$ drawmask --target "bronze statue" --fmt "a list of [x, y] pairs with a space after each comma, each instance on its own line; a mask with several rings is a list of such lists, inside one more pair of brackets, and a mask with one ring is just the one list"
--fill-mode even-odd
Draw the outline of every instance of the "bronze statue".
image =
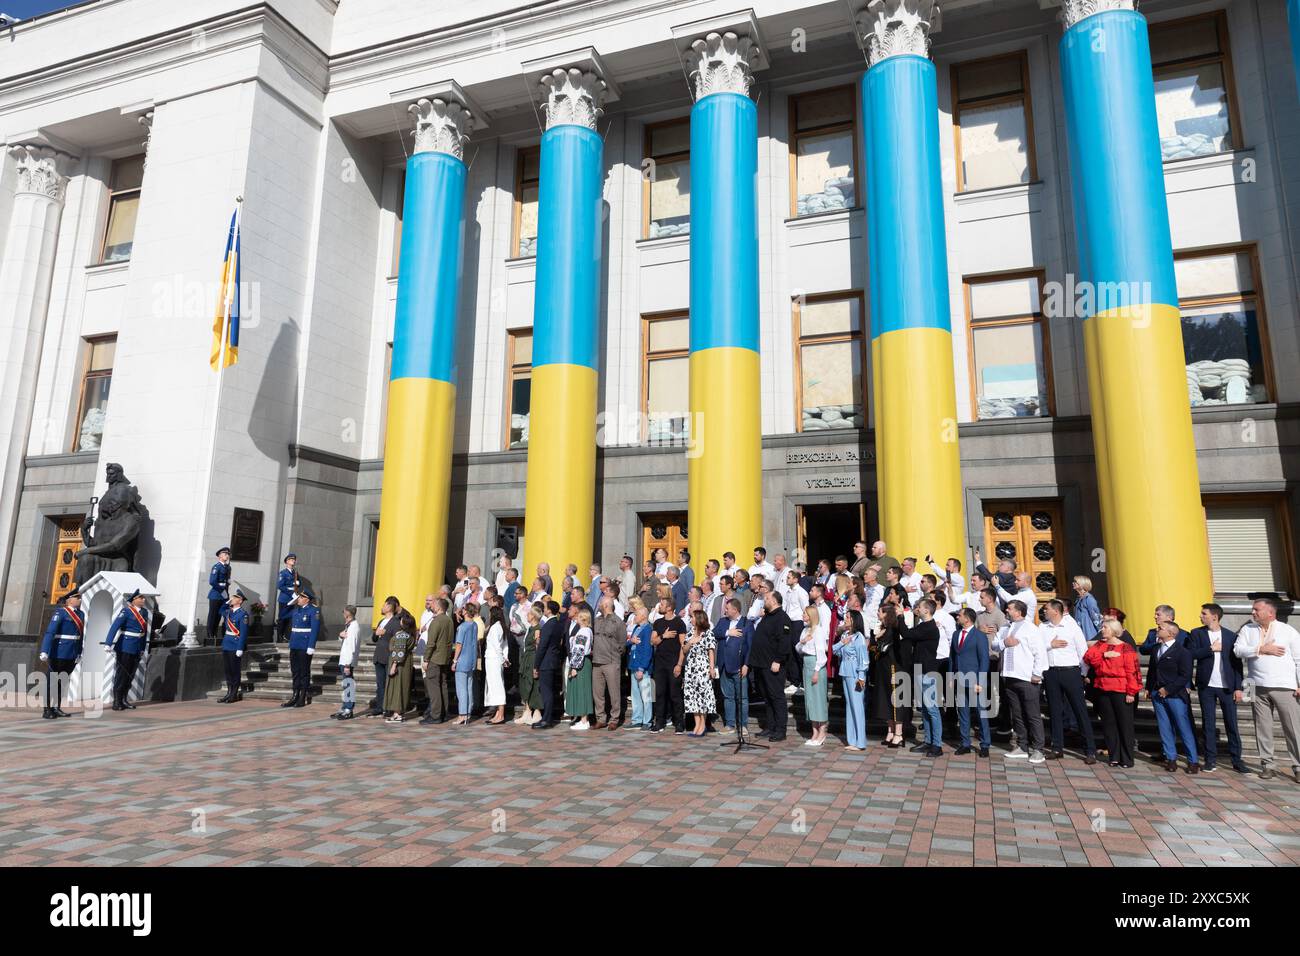
[[133, 571], [140, 532], [148, 513], [135, 486], [129, 483], [120, 464], [110, 463], [105, 467], [108, 487], [102, 497], [92, 500], [90, 509], [82, 523], [83, 546], [76, 554], [75, 580], [78, 588], [100, 571]]

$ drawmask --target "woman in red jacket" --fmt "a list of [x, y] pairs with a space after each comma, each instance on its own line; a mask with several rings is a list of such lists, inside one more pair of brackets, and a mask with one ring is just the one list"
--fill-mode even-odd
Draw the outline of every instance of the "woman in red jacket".
[[1134, 766], [1133, 743], [1133, 703], [1142, 688], [1138, 652], [1122, 639], [1123, 627], [1116, 619], [1105, 619], [1102, 625], [1100, 639], [1089, 648], [1084, 657], [1085, 663], [1091, 668], [1093, 686], [1097, 693], [1095, 704], [1101, 717], [1110, 766], [1128, 769]]

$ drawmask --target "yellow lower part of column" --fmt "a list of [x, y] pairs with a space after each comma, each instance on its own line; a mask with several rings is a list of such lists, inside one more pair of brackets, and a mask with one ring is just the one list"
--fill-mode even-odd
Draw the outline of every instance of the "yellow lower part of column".
[[[721, 559], [724, 552], [733, 551], [739, 566], [749, 566], [754, 548], [763, 544], [762, 495], [762, 440], [760, 415], [760, 360], [758, 352], [745, 348], [721, 347], [694, 352], [689, 359], [690, 445], [688, 449], [688, 526], [689, 548], [698, 579], [708, 559]], [[779, 550], [779, 544], [769, 550]]]
[[886, 332], [872, 342], [876, 467], [881, 535], [893, 555], [922, 559], [929, 553], [941, 564], [949, 557], [961, 558], [964, 570], [968, 561], [963, 523], [964, 493], [961, 477], [952, 360], [952, 334], [944, 329], [920, 328]]
[[547, 364], [532, 370], [525, 512], [528, 568], [521, 569], [520, 581], [531, 582], [537, 563], [548, 563], [557, 598], [567, 564], [578, 566], [583, 585], [593, 557], [595, 506], [595, 430], [598, 372], [583, 365]]
[[1130, 617], [1129, 629], [1137, 635], [1158, 604], [1172, 605], [1185, 628], [1194, 623], [1200, 604], [1214, 599], [1208, 545], [1188, 396], [1184, 386], [1185, 368], [1179, 309], [1158, 304], [1107, 311], [1085, 321], [1085, 344], [1087, 352], [1109, 600]]
[[400, 378], [389, 383], [380, 522], [376, 551], [373, 588], [375, 621], [381, 614], [381, 604], [389, 594], [397, 597], [405, 609], [423, 609], [426, 594], [435, 593], [444, 579], [451, 476], [451, 461], [455, 408], [455, 386], [445, 381], [422, 378]]

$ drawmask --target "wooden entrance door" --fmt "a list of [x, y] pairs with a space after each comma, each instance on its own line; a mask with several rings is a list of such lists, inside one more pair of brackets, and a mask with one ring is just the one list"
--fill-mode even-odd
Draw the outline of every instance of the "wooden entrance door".
[[48, 622], [58, 601], [75, 587], [76, 553], [82, 545], [81, 527], [82, 515], [64, 515], [45, 518], [48, 523], [41, 536], [40, 557], [36, 573], [37, 577], [27, 608], [27, 631], [40, 634]]
[[994, 571], [1000, 560], [1008, 559], [1016, 561], [1017, 569], [1030, 572], [1035, 593], [1040, 602], [1054, 598], [1060, 593], [1068, 593], [1068, 582], [1065, 578], [1064, 547], [1061, 532], [1061, 509], [1059, 499], [1011, 502], [986, 502], [984, 508], [985, 525], [984, 546], [985, 563]]
[[666, 552], [670, 563], [676, 563], [679, 550], [683, 548], [689, 549], [687, 514], [678, 512], [641, 515], [642, 531], [642, 563], [650, 559], [655, 548], [663, 548]]

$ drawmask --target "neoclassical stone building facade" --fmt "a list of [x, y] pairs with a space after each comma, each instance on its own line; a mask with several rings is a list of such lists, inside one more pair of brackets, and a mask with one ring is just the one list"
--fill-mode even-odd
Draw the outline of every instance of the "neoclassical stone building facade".
[[[1103, 598], [1145, 619], [1156, 599], [1192, 609], [1212, 596], [1241, 608], [1248, 592], [1294, 593], [1297, 504], [1297, 272], [1300, 106], [1285, 0], [1066, 0], [731, 2], [619, 0], [452, 4], [101, 0], [14, 25], [0, 69], [0, 362], [0, 552], [0, 633], [31, 635], [70, 579], [81, 524], [110, 462], [120, 463], [150, 512], [139, 560], [169, 618], [200, 620], [213, 551], [231, 544], [237, 584], [268, 604], [282, 554], [295, 550], [334, 623], [344, 602], [368, 607], [391, 591], [414, 603], [450, 565], [511, 553], [525, 565], [638, 561], [654, 546], [689, 548], [697, 559], [760, 545], [805, 561], [846, 552], [856, 538], [885, 535], [894, 554], [1014, 555], [1042, 594], [1068, 593], [1070, 575], [1090, 574]], [[218, 380], [207, 365], [222, 254], [235, 197], [242, 197], [240, 360]]]

